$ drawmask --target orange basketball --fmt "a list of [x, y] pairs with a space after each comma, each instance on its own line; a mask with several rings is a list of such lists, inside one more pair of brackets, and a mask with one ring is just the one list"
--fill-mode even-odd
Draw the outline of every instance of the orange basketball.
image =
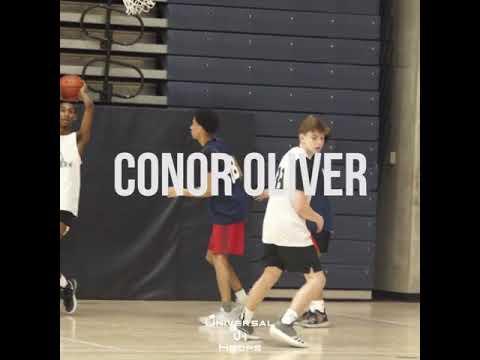
[[80, 90], [83, 86], [84, 82], [79, 76], [75, 75], [65, 75], [60, 78], [60, 85], [61, 95], [63, 99], [69, 101], [73, 101], [78, 100], [78, 97]]

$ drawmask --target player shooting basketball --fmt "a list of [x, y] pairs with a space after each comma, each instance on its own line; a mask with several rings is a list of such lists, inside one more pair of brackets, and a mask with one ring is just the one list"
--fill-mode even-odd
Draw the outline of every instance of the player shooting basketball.
[[[86, 84], [83, 81], [83, 85], [78, 93], [78, 98], [83, 101], [84, 111], [80, 129], [77, 132], [73, 131], [73, 125], [77, 118], [77, 113], [75, 107], [71, 102], [66, 102], [60, 95], [60, 240], [64, 237], [71, 227], [78, 215], [78, 209], [80, 190], [80, 174], [81, 158], [85, 151], [86, 145], [90, 142], [94, 108], [94, 104], [87, 92]], [[60, 296], [63, 301], [65, 311], [70, 314], [75, 312], [77, 305], [76, 296], [77, 284], [74, 279], [68, 280], [60, 273]]]

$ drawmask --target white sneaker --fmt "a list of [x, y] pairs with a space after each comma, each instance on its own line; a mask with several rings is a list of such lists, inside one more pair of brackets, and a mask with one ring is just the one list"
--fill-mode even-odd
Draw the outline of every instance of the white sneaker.
[[235, 305], [231, 312], [230, 313], [234, 320], [238, 318], [241, 314], [244, 308], [244, 305], [240, 303], [235, 303]]
[[210, 327], [221, 327], [228, 326], [231, 321], [235, 320], [236, 317], [234, 316], [233, 311], [229, 313], [225, 312], [222, 308], [220, 311], [210, 315], [198, 318], [199, 322], [204, 325]]

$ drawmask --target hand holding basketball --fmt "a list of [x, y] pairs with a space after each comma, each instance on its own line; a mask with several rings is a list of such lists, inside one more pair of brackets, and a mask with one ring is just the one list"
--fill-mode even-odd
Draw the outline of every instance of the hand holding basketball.
[[81, 89], [85, 86], [85, 82], [77, 75], [66, 75], [60, 78], [60, 91], [61, 99], [68, 101], [77, 101], [79, 97]]
[[84, 99], [88, 89], [87, 86], [86, 82], [84, 80], [83, 82], [83, 86], [80, 88], [79, 93], [79, 98], [83, 100]]

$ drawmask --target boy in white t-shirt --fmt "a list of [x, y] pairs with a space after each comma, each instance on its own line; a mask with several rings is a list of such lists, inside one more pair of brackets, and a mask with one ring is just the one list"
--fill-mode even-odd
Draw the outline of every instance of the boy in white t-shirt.
[[[93, 102], [87, 93], [85, 82], [78, 96], [83, 101], [84, 111], [81, 127], [77, 133], [72, 130], [72, 126], [77, 117], [76, 109], [72, 103], [63, 101], [60, 97], [60, 240], [64, 237], [69, 230], [78, 215], [78, 209], [80, 189], [80, 178], [81, 156], [83, 156], [86, 146], [90, 141], [94, 107]], [[60, 296], [63, 301], [65, 311], [70, 314], [75, 312], [77, 305], [76, 294], [77, 284], [74, 279], [68, 280], [60, 273]]]
[[255, 310], [270, 290], [278, 281], [284, 271], [305, 273], [306, 282], [297, 292], [293, 298], [290, 306], [279, 320], [269, 328], [271, 336], [294, 347], [307, 347], [306, 343], [296, 332], [293, 325], [307, 309], [313, 300], [321, 298], [326, 281], [311, 234], [306, 225], [306, 220], [315, 222], [318, 234], [324, 229], [324, 218], [310, 207], [311, 196], [305, 194], [300, 165], [300, 161], [305, 161], [308, 169], [308, 176], [307, 183], [311, 179], [313, 170], [313, 158], [315, 154], [320, 152], [330, 131], [319, 118], [310, 115], [301, 122], [298, 133], [299, 137], [299, 146], [291, 149], [285, 154], [280, 163], [276, 175], [275, 191], [270, 190], [269, 199], [264, 219], [262, 240], [264, 244], [264, 257], [265, 267], [264, 272], [251, 289], [245, 303], [245, 308], [239, 318], [240, 322], [232, 323], [231, 330], [240, 332], [246, 339], [258, 339], [253, 333], [252, 320]]

